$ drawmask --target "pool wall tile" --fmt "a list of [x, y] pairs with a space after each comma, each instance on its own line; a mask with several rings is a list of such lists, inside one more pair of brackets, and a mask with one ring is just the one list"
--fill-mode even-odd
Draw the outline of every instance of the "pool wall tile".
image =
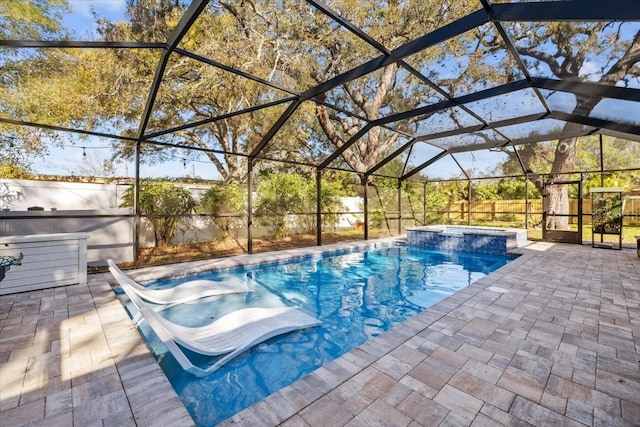
[[490, 254], [497, 254], [504, 255], [514, 246], [507, 244], [508, 238], [499, 236], [486, 236], [474, 234], [454, 235], [449, 235], [437, 232], [417, 232], [407, 231], [407, 243], [411, 245], [440, 250], [453, 251], [476, 252]]

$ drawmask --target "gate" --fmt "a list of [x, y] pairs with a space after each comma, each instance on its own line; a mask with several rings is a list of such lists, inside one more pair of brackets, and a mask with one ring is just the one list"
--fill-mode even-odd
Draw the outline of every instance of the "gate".
[[[543, 187], [543, 207], [542, 236], [544, 241], [582, 244], [582, 194], [581, 181], [566, 181], [562, 182], [557, 182], [545, 183]], [[569, 192], [574, 192], [577, 196], [577, 202], [573, 207], [569, 200]], [[558, 199], [565, 198], [566, 202]]]

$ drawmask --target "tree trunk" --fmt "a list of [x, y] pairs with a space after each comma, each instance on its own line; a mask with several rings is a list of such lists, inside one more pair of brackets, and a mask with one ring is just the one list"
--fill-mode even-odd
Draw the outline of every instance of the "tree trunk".
[[[571, 173], [575, 169], [575, 165], [578, 137], [560, 139], [556, 147], [554, 159], [548, 181], [548, 183], [567, 181], [571, 179]], [[569, 202], [568, 185], [554, 185], [547, 187], [547, 192], [546, 211], [551, 214], [568, 214], [570, 206]], [[573, 113], [587, 118], [599, 101], [597, 98], [576, 96], [576, 104]], [[569, 217], [559, 217], [549, 216], [545, 225], [547, 230], [569, 230]], [[581, 129], [582, 125], [570, 122], [567, 122], [563, 128], [563, 134], [579, 134]]]
[[[555, 155], [550, 177], [547, 183], [552, 183], [566, 181], [570, 180], [570, 173], [574, 168], [577, 144], [578, 137], [559, 140], [555, 151]], [[547, 187], [546, 202], [547, 212], [550, 214], [569, 214], [569, 198], [567, 185], [553, 185]], [[546, 229], [551, 230], [569, 230], [569, 218], [561, 216], [548, 216], [546, 224]], [[565, 127], [573, 124], [567, 124]]]

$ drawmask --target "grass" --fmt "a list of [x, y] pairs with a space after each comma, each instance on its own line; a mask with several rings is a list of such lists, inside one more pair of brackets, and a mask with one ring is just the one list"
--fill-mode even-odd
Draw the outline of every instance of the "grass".
[[[622, 230], [623, 244], [629, 244], [636, 245], [636, 240], [635, 236], [640, 236], [640, 226], [623, 226]], [[591, 242], [592, 238], [592, 228], [590, 224], [583, 224], [582, 237], [583, 242]], [[542, 240], [542, 229], [528, 229], [528, 238], [531, 240]], [[604, 242], [618, 242], [618, 235], [604, 235]], [[596, 234], [594, 237], [596, 242], [600, 242], [600, 235]], [[572, 226], [572, 231], [577, 231], [577, 226]]]

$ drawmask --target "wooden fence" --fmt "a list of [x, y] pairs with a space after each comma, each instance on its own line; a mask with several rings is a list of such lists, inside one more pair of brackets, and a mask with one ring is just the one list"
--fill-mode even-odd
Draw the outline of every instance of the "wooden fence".
[[[542, 217], [543, 208], [541, 199], [528, 200], [528, 204], [524, 199], [518, 200], [506, 200], [472, 201], [469, 210], [469, 202], [461, 200], [451, 203], [447, 209], [437, 211], [451, 221], [466, 221], [471, 211], [471, 220], [492, 222], [499, 221], [515, 221], [519, 220], [524, 223], [525, 214], [528, 213], [530, 226], [540, 222]], [[624, 224], [640, 223], [640, 199], [630, 199], [625, 201], [624, 213]], [[583, 218], [584, 223], [590, 223], [592, 201], [589, 197], [582, 200]], [[570, 199], [570, 212], [574, 214], [578, 213], [578, 199]]]

